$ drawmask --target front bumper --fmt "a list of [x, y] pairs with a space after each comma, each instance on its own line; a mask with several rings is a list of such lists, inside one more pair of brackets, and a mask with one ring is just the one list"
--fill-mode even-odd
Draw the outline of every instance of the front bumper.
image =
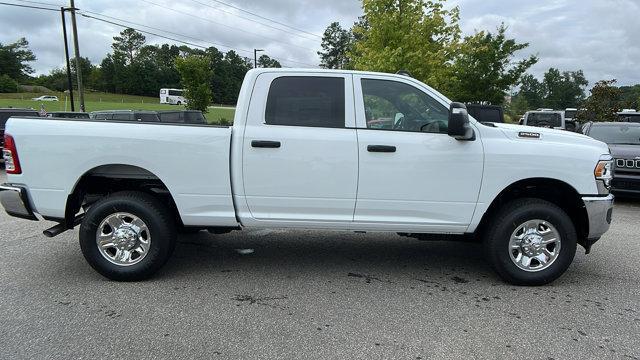
[[602, 236], [609, 229], [611, 222], [614, 200], [614, 196], [611, 194], [605, 197], [583, 197], [582, 199], [585, 205], [588, 217], [589, 225], [589, 233], [587, 239], [590, 240], [596, 240]]
[[8, 214], [12, 216], [32, 220], [37, 220], [37, 219], [31, 207], [29, 202], [26, 188], [18, 185], [2, 184], [0, 187], [0, 203]]

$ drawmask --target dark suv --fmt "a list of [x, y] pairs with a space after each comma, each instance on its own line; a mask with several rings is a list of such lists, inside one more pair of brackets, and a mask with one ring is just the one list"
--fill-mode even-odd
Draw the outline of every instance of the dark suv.
[[160, 120], [156, 111], [137, 110], [108, 110], [106, 111], [94, 111], [89, 114], [91, 119], [100, 120], [130, 121], [147, 122], [159, 122]]
[[612, 191], [620, 195], [640, 196], [640, 123], [628, 122], [589, 122], [583, 128], [583, 133], [608, 144], [612, 155], [614, 158], [614, 177], [612, 183]]
[[[4, 137], [5, 125], [9, 117], [16, 116], [39, 116], [39, 114], [36, 110], [30, 109], [8, 108], [0, 108], [0, 154], [4, 146]], [[2, 159], [2, 156], [0, 156], [0, 159]]]
[[173, 123], [196, 124], [207, 124], [206, 119], [201, 111], [193, 110], [167, 110], [165, 111], [159, 111], [158, 114], [161, 122], [166, 123]]

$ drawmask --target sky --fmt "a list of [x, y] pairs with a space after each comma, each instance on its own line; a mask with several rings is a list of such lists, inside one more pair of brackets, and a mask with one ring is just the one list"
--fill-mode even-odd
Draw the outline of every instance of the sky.
[[[331, 22], [337, 21], [347, 28], [362, 14], [361, 3], [356, 0], [139, 0], [76, 0], [74, 5], [85, 14], [206, 47], [215, 46], [222, 51], [233, 49], [243, 56], [253, 58], [253, 48], [264, 49], [266, 54], [277, 59], [286, 67], [310, 67], [319, 64], [320, 35]], [[464, 35], [480, 30], [494, 30], [503, 22], [508, 28], [507, 34], [519, 42], [529, 42], [529, 47], [516, 54], [520, 59], [535, 53], [540, 61], [528, 71], [539, 78], [550, 66], [564, 71], [583, 70], [592, 87], [596, 80], [616, 78], [619, 85], [640, 84], [640, 72], [636, 69], [640, 60], [640, 0], [447, 0], [447, 7], [459, 6], [461, 14], [460, 25]], [[64, 55], [60, 14], [56, 12], [0, 5], [0, 43], [9, 43], [25, 36], [38, 60], [31, 64], [38, 74], [47, 74], [51, 69], [63, 67]], [[98, 64], [110, 50], [113, 38], [124, 28], [83, 16], [78, 16], [80, 53]], [[2, 0], [9, 3], [48, 7], [66, 5], [64, 0]], [[173, 41], [145, 33], [149, 44], [173, 43]]]

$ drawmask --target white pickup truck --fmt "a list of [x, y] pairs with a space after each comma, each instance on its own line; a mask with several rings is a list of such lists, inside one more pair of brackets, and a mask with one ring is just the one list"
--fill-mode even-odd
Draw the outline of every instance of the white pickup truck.
[[10, 215], [35, 220], [52, 220], [59, 223], [43, 233], [51, 237], [80, 224], [80, 246], [87, 261], [97, 272], [113, 280], [139, 280], [149, 277], [165, 263], [172, 252], [179, 230], [193, 228], [221, 232], [251, 228], [274, 228], [393, 232], [422, 239], [432, 234], [483, 241], [487, 260], [502, 278], [513, 284], [536, 285], [552, 282], [567, 270], [580, 243], [587, 250], [609, 229], [614, 197], [609, 194], [612, 160], [606, 144], [582, 135], [558, 130], [503, 124], [481, 124], [468, 116], [463, 104], [454, 103], [428, 86], [408, 76], [366, 72], [288, 69], [256, 69], [248, 72], [242, 86], [232, 127], [78, 119], [12, 118], [7, 122], [4, 155], [9, 181], [0, 188], [0, 201]]

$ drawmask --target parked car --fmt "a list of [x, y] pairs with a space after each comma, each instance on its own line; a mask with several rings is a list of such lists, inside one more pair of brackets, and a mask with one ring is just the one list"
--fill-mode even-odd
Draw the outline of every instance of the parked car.
[[539, 111], [530, 111], [526, 112], [524, 116], [523, 125], [546, 128], [559, 129], [565, 129], [565, 123], [563, 113], [560, 111], [554, 111], [543, 110]]
[[[342, 70], [258, 69], [248, 71], [241, 87], [234, 124], [230, 127], [135, 123], [106, 120], [59, 121], [52, 119], [11, 119], [6, 126], [11, 151], [6, 152], [8, 181], [0, 190], [0, 201], [9, 215], [36, 220], [36, 214], [59, 223], [44, 232], [52, 237], [79, 224], [80, 247], [88, 263], [99, 273], [113, 280], [142, 280], [152, 275], [167, 261], [175, 245], [177, 228], [186, 227], [220, 232], [250, 228], [276, 228], [395, 232], [416, 237], [426, 234], [452, 234], [456, 238], [483, 240], [485, 258], [502, 278], [513, 284], [536, 285], [548, 283], [562, 275], [572, 262], [578, 243], [588, 250], [610, 227], [614, 197], [609, 193], [612, 159], [606, 144], [583, 135], [562, 131], [498, 123], [481, 123], [469, 117], [463, 104], [451, 102], [443, 95], [415, 79], [400, 75]], [[377, 117], [397, 119], [389, 128], [368, 128], [365, 108]]]
[[107, 110], [105, 111], [96, 111], [89, 113], [91, 119], [98, 120], [130, 121], [147, 122], [160, 122], [157, 111], [135, 110]]
[[475, 119], [481, 122], [504, 123], [504, 114], [502, 106], [492, 105], [470, 104], [466, 104], [466, 107], [469, 115], [470, 115]]
[[612, 183], [612, 191], [617, 194], [622, 195], [640, 196], [640, 123], [628, 122], [630, 123], [614, 122], [594, 122], [585, 124], [583, 133], [596, 139], [607, 143], [614, 158], [614, 177]]
[[578, 132], [580, 131], [581, 125], [577, 118], [578, 109], [576, 108], [566, 108], [563, 113], [564, 118], [565, 122], [565, 129], [569, 131]]
[[5, 125], [8, 119], [13, 116], [39, 116], [38, 112], [32, 109], [10, 108], [0, 108], [0, 154], [3, 150], [4, 146], [4, 139]]
[[62, 118], [84, 119], [89, 119], [89, 113], [83, 112], [72, 112], [59, 111], [55, 112], [51, 112], [47, 114], [47, 117]]
[[175, 123], [198, 124], [208, 124], [202, 112], [195, 110], [169, 110], [167, 111], [159, 111], [158, 114], [160, 121], [166, 123]]
[[37, 98], [32, 98], [33, 101], [59, 101], [58, 97], [57, 96], [43, 95], [45, 96], [35, 97]]
[[628, 111], [622, 111], [617, 113], [618, 119], [618, 121], [625, 122], [633, 122], [640, 123], [640, 112], [638, 112], [633, 109], [624, 109]]

